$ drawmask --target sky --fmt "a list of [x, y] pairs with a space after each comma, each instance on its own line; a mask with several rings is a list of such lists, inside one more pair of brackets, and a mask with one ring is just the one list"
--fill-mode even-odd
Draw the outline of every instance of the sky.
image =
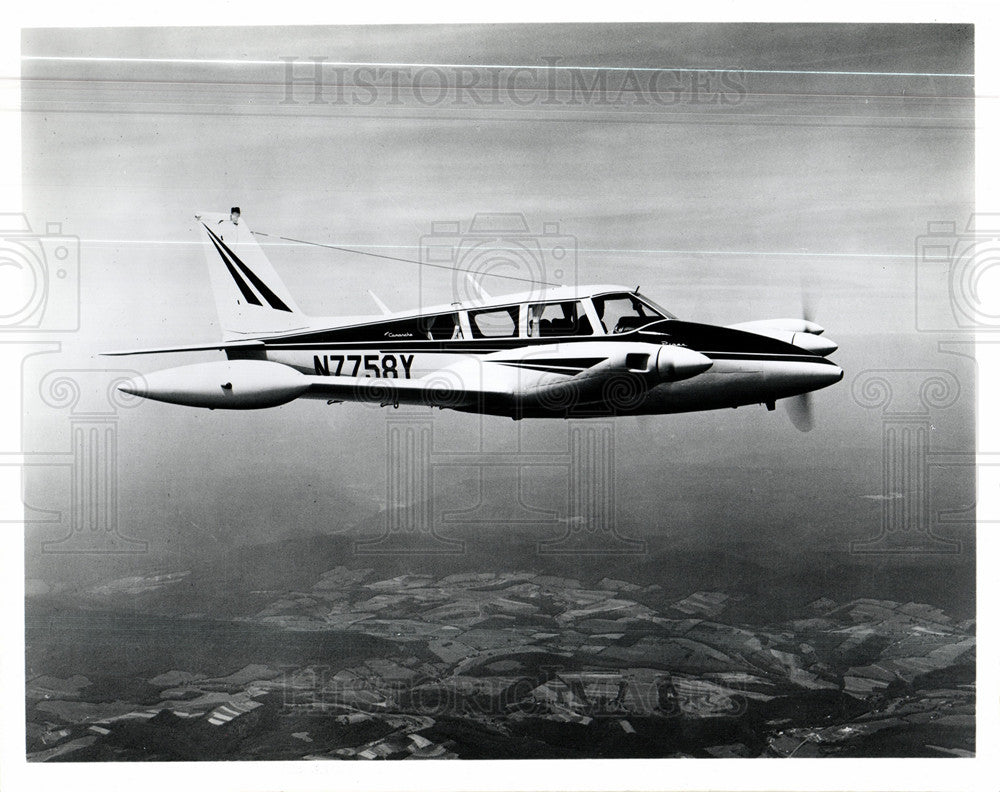
[[[805, 435], [793, 429], [784, 413], [752, 409], [617, 421], [619, 507], [630, 521], [654, 531], [727, 520], [746, 503], [746, 471], [767, 471], [746, 543], [767, 524], [789, 524], [809, 488], [809, 536], [869, 535], [880, 515], [883, 416], [853, 399], [852, 382], [865, 370], [947, 371], [960, 383], [955, 404], [933, 411], [932, 449], [965, 453], [973, 448], [973, 362], [938, 345], [968, 340], [947, 322], [947, 284], [918, 276], [913, 256], [931, 221], [967, 222], [973, 206], [972, 46], [971, 28], [958, 26], [558, 26], [28, 30], [23, 35], [24, 55], [72, 59], [24, 61], [23, 148], [25, 204], [36, 228], [53, 221], [80, 239], [80, 329], [58, 336], [62, 351], [29, 359], [24, 368], [26, 448], [43, 452], [68, 448], [67, 415], [37, 400], [38, 383], [48, 370], [108, 367], [98, 351], [214, 341], [219, 332], [192, 215], [238, 205], [254, 230], [414, 259], [439, 222], [458, 222], [464, 233], [476, 213], [521, 213], [534, 234], [556, 226], [573, 252], [565, 280], [634, 285], [681, 318], [717, 324], [800, 314], [804, 302], [841, 348], [833, 357], [846, 371], [843, 383], [816, 394], [817, 429]], [[322, 531], [336, 514], [385, 506], [387, 413], [362, 406], [309, 402], [248, 414], [209, 413], [150, 402], [121, 412], [117, 422], [119, 503], [122, 522], [156, 544], [179, 522], [195, 524], [182, 540], [194, 542], [216, 520], [245, 541], [259, 541], [287, 526]], [[304, 311], [320, 315], [374, 312], [367, 288], [395, 309], [451, 301], [454, 283], [448, 273], [316, 247], [276, 245], [267, 253]], [[442, 413], [434, 416], [434, 439], [440, 448], [508, 449], [564, 443], [562, 422], [531, 423]], [[28, 476], [27, 498], [38, 509], [66, 509], [65, 470], [41, 469]], [[297, 58], [296, 76], [309, 75], [316, 56], [360, 65], [325, 72], [324, 104], [312, 104], [312, 84], [286, 85], [283, 58]], [[434, 91], [471, 75], [500, 81], [500, 95]], [[214, 357], [116, 359], [142, 372]], [[941, 504], [953, 508], [971, 500], [971, 472]], [[648, 91], [650, 70], [704, 70], [657, 73], [670, 101]], [[584, 90], [596, 78], [609, 81], [603, 102]], [[707, 494], [690, 471], [706, 471], [718, 484]], [[33, 541], [53, 531], [43, 526], [29, 533], [29, 575]], [[343, 81], [354, 100], [336, 102], [336, 82]], [[501, 282], [485, 284], [496, 295], [521, 288]], [[449, 69], [428, 64], [481, 64], [492, 69]]]

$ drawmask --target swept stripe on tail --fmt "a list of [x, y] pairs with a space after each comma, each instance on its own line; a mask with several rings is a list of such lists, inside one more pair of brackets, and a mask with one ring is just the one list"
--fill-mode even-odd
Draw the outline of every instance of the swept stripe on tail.
[[229, 214], [205, 213], [195, 215], [204, 233], [205, 252], [224, 340], [256, 337], [308, 328], [310, 321], [297, 307], [294, 300], [270, 263], [249, 227], [242, 219], [237, 208]]
[[235, 263], [272, 308], [283, 311], [291, 312], [290, 308], [237, 256], [230, 249], [206, 224], [205, 228], [209, 234], [219, 253], [223, 258], [230, 273], [248, 301], [255, 305], [261, 305], [255, 294], [249, 290], [246, 284], [233, 269], [232, 262]]

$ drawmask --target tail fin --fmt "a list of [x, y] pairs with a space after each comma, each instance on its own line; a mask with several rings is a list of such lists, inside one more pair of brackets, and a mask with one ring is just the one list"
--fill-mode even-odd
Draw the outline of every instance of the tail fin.
[[291, 331], [309, 326], [307, 317], [301, 312], [268, 260], [250, 229], [242, 219], [238, 208], [234, 208], [230, 214], [202, 213], [195, 215], [201, 227], [209, 271], [224, 339], [229, 340], [271, 333]]

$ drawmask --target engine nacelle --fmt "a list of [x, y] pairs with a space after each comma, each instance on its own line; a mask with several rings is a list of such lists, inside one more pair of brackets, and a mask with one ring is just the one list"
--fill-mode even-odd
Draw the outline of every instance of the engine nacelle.
[[656, 360], [656, 370], [662, 381], [669, 382], [684, 380], [695, 376], [708, 370], [713, 365], [713, 361], [701, 353], [680, 346], [662, 345], [657, 353]]
[[605, 377], [611, 372], [644, 376], [650, 387], [660, 382], [670, 382], [683, 380], [696, 376], [712, 367], [713, 361], [704, 355], [686, 347], [664, 344], [657, 345], [641, 343], [639, 344], [621, 344], [622, 350], [609, 357], [607, 361], [585, 373], [584, 377], [595, 375]]
[[838, 345], [828, 338], [822, 337], [823, 328], [816, 324], [805, 320], [784, 319], [782, 320], [767, 320], [728, 325], [729, 329], [734, 329], [776, 339], [821, 356], [828, 356], [838, 349]]
[[257, 360], [229, 360], [183, 366], [154, 372], [119, 385], [119, 390], [145, 398], [180, 405], [213, 409], [258, 409], [278, 406], [290, 402], [304, 393], [310, 387], [307, 378], [292, 368], [273, 362]]
[[728, 325], [729, 329], [736, 329], [760, 334], [761, 331], [778, 330], [793, 333], [808, 333], [818, 335], [824, 334], [824, 327], [803, 318], [778, 318], [780, 319], [756, 320]]
[[[704, 355], [685, 347], [641, 342], [586, 342], [570, 347], [572, 352], [585, 358], [590, 355], [604, 357], [603, 361], [575, 375], [552, 373], [541, 375], [527, 387], [515, 391], [515, 396], [523, 406], [547, 408], [556, 411], [574, 406], [598, 403], [627, 410], [634, 409], [651, 389], [662, 383], [673, 382], [691, 378], [711, 368], [714, 362]], [[539, 359], [541, 348], [534, 348], [534, 355], [525, 360]], [[551, 350], [553, 356], [567, 353], [555, 346]]]

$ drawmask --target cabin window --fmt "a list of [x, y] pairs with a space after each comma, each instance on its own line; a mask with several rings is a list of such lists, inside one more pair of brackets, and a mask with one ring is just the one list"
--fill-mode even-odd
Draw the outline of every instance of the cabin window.
[[606, 333], [615, 334], [629, 331], [648, 324], [664, 317], [632, 295], [624, 294], [608, 295], [593, 298], [594, 307]]
[[593, 333], [592, 326], [583, 309], [582, 304], [578, 301], [567, 301], [563, 302], [530, 305], [527, 330], [529, 337], [543, 337], [589, 335]]
[[474, 338], [513, 337], [518, 334], [518, 307], [513, 306], [505, 308], [493, 310], [469, 311], [469, 317], [471, 329]]
[[422, 332], [429, 340], [450, 340], [463, 339], [463, 334], [457, 313], [427, 317], [422, 320]]

